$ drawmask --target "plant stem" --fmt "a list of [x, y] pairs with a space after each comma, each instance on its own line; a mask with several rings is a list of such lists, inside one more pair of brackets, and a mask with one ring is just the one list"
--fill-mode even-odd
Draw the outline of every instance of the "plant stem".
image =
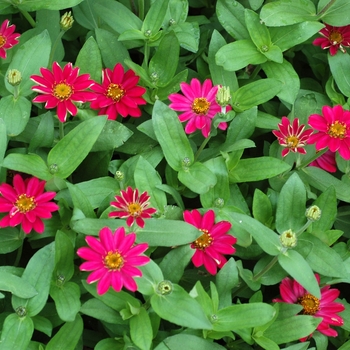
[[308, 220], [302, 228], [298, 230], [295, 234], [297, 235], [295, 236], [298, 236], [302, 233], [311, 225], [312, 221]]
[[36, 23], [32, 17], [27, 11], [21, 10], [20, 9], [21, 14], [25, 17], [32, 27], [34, 28], [36, 27]]
[[299, 166], [297, 166], [297, 169], [301, 169], [305, 167], [315, 160], [316, 159], [323, 155], [328, 149], [329, 148], [325, 148], [325, 149], [318, 151], [312, 158], [307, 160], [306, 162], [299, 164]]
[[273, 258], [260, 272], [253, 276], [252, 281], [256, 282], [257, 281], [266, 273], [273, 267], [278, 260], [278, 255], [277, 255], [273, 257]]
[[144, 20], [144, 0], [138, 0], [138, 17], [142, 20]]
[[330, 0], [328, 4], [316, 15], [320, 17], [335, 3], [335, 1], [337, 0]]
[[59, 121], [59, 134], [60, 140], [63, 139], [64, 135], [64, 123], [63, 123]]
[[194, 162], [196, 162], [200, 154], [205, 147], [209, 141], [211, 137], [210, 135], [206, 138], [205, 138], [197, 151], [194, 157]]
[[56, 39], [51, 50], [50, 57], [49, 56], [49, 61], [48, 65], [49, 67], [52, 66], [54, 54], [60, 41], [63, 36], [65, 32], [64, 30], [61, 30]]
[[18, 266], [22, 255], [23, 247], [24, 238], [24, 234], [22, 229], [20, 229], [19, 238], [22, 239], [22, 243], [20, 247], [18, 248], [16, 258], [14, 263], [13, 266], [16, 267]]

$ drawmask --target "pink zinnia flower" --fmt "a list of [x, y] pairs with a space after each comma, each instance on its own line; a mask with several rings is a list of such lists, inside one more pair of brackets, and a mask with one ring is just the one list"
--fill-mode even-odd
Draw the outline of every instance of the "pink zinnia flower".
[[231, 235], [227, 233], [231, 227], [231, 223], [227, 221], [221, 221], [215, 224], [215, 214], [213, 210], [207, 211], [202, 217], [198, 210], [193, 209], [192, 212], [186, 210], [184, 213], [184, 221], [198, 228], [202, 235], [191, 244], [191, 248], [196, 250], [191, 260], [196, 267], [203, 265], [211, 275], [217, 274], [217, 267], [222, 268], [227, 261], [223, 254], [232, 254], [236, 251], [232, 244], [236, 243], [237, 239]]
[[335, 153], [329, 150], [326, 151], [326, 152], [316, 159], [309, 164], [309, 166], [314, 166], [320, 168], [329, 172], [336, 172], [337, 170], [336, 162], [335, 157]]
[[[319, 299], [312, 295], [306, 290], [296, 281], [287, 277], [282, 280], [279, 289], [280, 289], [281, 299], [277, 298], [272, 301], [277, 302], [282, 302], [294, 304], [299, 304], [303, 306], [302, 314], [309, 315], [322, 318], [321, 323], [317, 326], [317, 330], [327, 336], [337, 337], [337, 333], [334, 329], [330, 328], [330, 325], [337, 326], [343, 326], [343, 319], [337, 314], [345, 309], [343, 304], [335, 302], [335, 299], [339, 297], [340, 291], [334, 288], [331, 290], [329, 284], [321, 288], [321, 298]], [[321, 282], [318, 274], [314, 274], [319, 284]]]
[[86, 236], [85, 240], [90, 247], [82, 247], [77, 250], [77, 255], [83, 259], [88, 260], [80, 266], [80, 271], [94, 271], [87, 277], [87, 282], [90, 284], [98, 281], [97, 288], [98, 295], [101, 295], [107, 292], [110, 286], [117, 292], [121, 291], [123, 286], [127, 289], [133, 292], [137, 290], [137, 285], [133, 277], [142, 277], [142, 272], [134, 266], [141, 266], [146, 264], [150, 261], [149, 257], [140, 254], [144, 253], [148, 248], [148, 243], [135, 244], [136, 234], [132, 232], [126, 235], [123, 227], [118, 228], [114, 233], [107, 226], [99, 231], [99, 239], [92, 236]]
[[95, 99], [94, 93], [85, 90], [93, 85], [94, 81], [90, 79], [90, 74], [83, 74], [79, 76], [79, 68], [77, 67], [73, 68], [72, 63], [66, 64], [62, 70], [61, 66], [55, 61], [52, 66], [52, 71], [46, 68], [41, 68], [40, 71], [43, 76], [33, 75], [29, 78], [39, 85], [31, 87], [33, 90], [42, 94], [34, 98], [32, 102], [45, 103], [45, 108], [50, 109], [57, 108], [57, 114], [58, 118], [61, 122], [65, 122], [67, 117], [67, 112], [73, 116], [77, 114], [77, 108], [73, 102], [78, 102], [83, 103]]
[[108, 217], [116, 217], [123, 218], [127, 217], [126, 224], [130, 227], [136, 219], [136, 223], [139, 227], [143, 228], [145, 224], [143, 219], [151, 218], [149, 217], [156, 212], [156, 208], [148, 208], [150, 204], [150, 197], [146, 191], [139, 196], [138, 188], [134, 190], [129, 186], [125, 191], [121, 189], [121, 195], [115, 197], [116, 201], [111, 203], [111, 205], [121, 210], [110, 212]]
[[4, 183], [0, 185], [0, 212], [9, 212], [0, 221], [0, 227], [16, 226], [21, 224], [23, 230], [27, 235], [33, 229], [39, 233], [44, 233], [44, 224], [42, 219], [48, 219], [52, 217], [51, 212], [57, 211], [59, 209], [58, 205], [53, 202], [49, 202], [55, 197], [56, 192], [44, 192], [46, 181], [40, 181], [35, 176], [24, 180], [19, 174], [16, 174], [13, 179], [13, 187], [8, 184]]
[[338, 27], [332, 26], [325, 23], [325, 27], [319, 33], [324, 37], [316, 38], [313, 42], [314, 45], [319, 46], [323, 49], [329, 49], [331, 56], [335, 55], [339, 49], [344, 53], [347, 51], [343, 47], [350, 47], [350, 25]]
[[[180, 121], [183, 122], [188, 121], [184, 131], [188, 134], [195, 132], [198, 128], [202, 132], [203, 136], [207, 138], [210, 133], [212, 120], [216, 114], [221, 112], [221, 107], [216, 101], [216, 97], [218, 86], [212, 86], [212, 82], [210, 79], [204, 80], [203, 87], [197, 78], [192, 79], [190, 85], [184, 82], [179, 85], [184, 96], [177, 93], [169, 95], [169, 100], [172, 102], [169, 106], [172, 110], [185, 112], [178, 116]], [[226, 130], [227, 126], [227, 122], [223, 122], [218, 125], [218, 129]], [[231, 109], [228, 105], [227, 110]]]
[[308, 124], [319, 132], [311, 135], [307, 143], [311, 144], [315, 143], [316, 150], [318, 151], [327, 147], [333, 152], [339, 151], [339, 154], [346, 160], [350, 160], [350, 111], [344, 110], [340, 104], [333, 107], [325, 106], [322, 109], [323, 116], [316, 114], [310, 115]]
[[4, 59], [6, 59], [7, 55], [6, 50], [7, 50], [11, 48], [19, 42], [17, 39], [20, 37], [20, 33], [14, 33], [15, 29], [16, 29], [15, 25], [10, 25], [9, 27], [9, 20], [6, 19], [1, 25], [0, 30], [0, 57]]
[[304, 147], [306, 143], [313, 131], [312, 129], [306, 130], [304, 124], [299, 125], [299, 119], [297, 118], [294, 119], [292, 125], [288, 117], [282, 117], [281, 123], [278, 124], [279, 130], [275, 130], [271, 132], [278, 138], [279, 145], [285, 147], [282, 152], [282, 156], [285, 157], [290, 151], [297, 152], [302, 154], [306, 154]]
[[108, 119], [116, 120], [119, 113], [122, 117], [126, 117], [129, 115], [132, 117], [141, 117], [141, 111], [137, 105], [145, 105], [146, 101], [141, 97], [146, 91], [145, 87], [137, 86], [139, 80], [139, 76], [136, 76], [134, 71], [130, 69], [125, 74], [123, 66], [119, 63], [117, 63], [112, 71], [111, 69], [107, 68], [102, 71], [102, 84], [95, 83], [91, 88], [96, 94], [96, 99], [91, 104], [91, 108], [100, 110], [98, 114], [101, 115], [108, 115]]

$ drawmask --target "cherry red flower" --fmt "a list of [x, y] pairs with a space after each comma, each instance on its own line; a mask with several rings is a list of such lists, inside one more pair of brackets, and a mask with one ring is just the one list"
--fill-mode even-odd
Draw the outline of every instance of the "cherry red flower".
[[91, 108], [99, 110], [99, 115], [108, 115], [108, 119], [115, 120], [119, 114], [124, 118], [129, 115], [132, 117], [141, 117], [141, 111], [138, 105], [145, 105], [146, 101], [141, 97], [146, 91], [145, 87], [137, 86], [140, 78], [131, 69], [124, 73], [124, 67], [119, 63], [117, 63], [112, 71], [111, 69], [107, 68], [102, 71], [102, 84], [95, 83], [91, 88], [96, 93], [96, 99], [91, 104]]
[[[332, 287], [332, 290], [328, 284], [320, 289], [321, 295], [320, 300], [311, 294], [296, 281], [287, 277], [282, 280], [279, 288], [281, 297], [273, 300], [275, 302], [282, 302], [294, 304], [299, 304], [303, 307], [302, 314], [309, 315], [316, 317], [322, 318], [321, 323], [317, 326], [317, 330], [327, 336], [337, 337], [337, 331], [329, 326], [343, 326], [343, 319], [337, 314], [345, 309], [344, 305], [335, 301], [341, 292], [337, 289]], [[314, 274], [319, 284], [321, 282], [318, 274]]]
[[334, 152], [339, 151], [340, 156], [346, 160], [350, 160], [350, 111], [344, 110], [340, 104], [333, 107], [325, 106], [322, 109], [322, 115], [316, 114], [310, 115], [308, 122], [311, 127], [318, 131], [310, 136], [308, 143], [311, 144], [315, 144], [316, 150], [318, 151], [328, 147], [330, 151]]
[[72, 63], [67, 63], [62, 70], [61, 66], [55, 61], [52, 66], [52, 71], [46, 68], [41, 68], [40, 71], [42, 75], [33, 75], [29, 78], [39, 85], [37, 85], [32, 87], [33, 90], [41, 94], [34, 98], [32, 102], [45, 103], [45, 109], [52, 109], [57, 107], [57, 114], [58, 118], [61, 122], [65, 122], [67, 118], [67, 113], [68, 113], [75, 117], [78, 111], [76, 105], [72, 102], [77, 102], [84, 103], [95, 99], [95, 94], [86, 90], [94, 84], [94, 80], [90, 80], [90, 74], [85, 74], [79, 75], [79, 68], [77, 67], [73, 68]]
[[111, 205], [121, 210], [109, 212], [109, 217], [116, 217], [123, 218], [127, 217], [126, 224], [130, 227], [136, 220], [136, 223], [139, 227], [143, 228], [145, 224], [143, 219], [151, 218], [149, 217], [157, 211], [155, 208], [149, 208], [150, 202], [149, 203], [150, 197], [146, 191], [139, 196], [139, 192], [138, 189], [133, 190], [130, 186], [125, 191], [121, 189], [121, 195], [115, 197], [116, 201], [111, 202]]
[[237, 250], [232, 246], [237, 242], [236, 238], [228, 233], [232, 225], [227, 221], [221, 221], [215, 224], [215, 214], [213, 210], [208, 210], [202, 217], [198, 210], [195, 209], [191, 212], [187, 210], [184, 213], [184, 221], [198, 228], [202, 235], [191, 244], [191, 248], [195, 250], [192, 260], [193, 264], [197, 267], [204, 266], [210, 274], [215, 275], [217, 272], [217, 267], [222, 268], [227, 261], [227, 260], [223, 254], [233, 254]]
[[309, 166], [314, 166], [320, 168], [329, 172], [336, 172], [337, 170], [336, 162], [335, 157], [335, 153], [329, 150], [326, 151], [326, 152], [316, 159], [309, 164]]
[[148, 248], [148, 243], [135, 244], [136, 237], [136, 233], [125, 234], [125, 230], [122, 226], [113, 233], [107, 226], [99, 231], [99, 239], [92, 236], [86, 236], [85, 240], [90, 247], [82, 247], [77, 250], [77, 255], [87, 261], [82, 263], [80, 267], [80, 271], [94, 271], [87, 277], [87, 282], [90, 284], [98, 281], [97, 286], [97, 291], [99, 295], [106, 293], [111, 285], [116, 292], [120, 292], [123, 287], [133, 292], [137, 290], [137, 285], [133, 277], [142, 277], [142, 272], [134, 266], [141, 266], [146, 264], [150, 261], [149, 257], [142, 255]]
[[7, 55], [6, 50], [10, 49], [20, 41], [16, 40], [20, 37], [20, 33], [14, 33], [15, 29], [16, 29], [15, 25], [10, 25], [9, 27], [9, 20], [7, 19], [1, 24], [0, 31], [0, 57], [4, 59], [6, 59]]
[[[184, 82], [179, 85], [183, 94], [176, 93], [168, 95], [171, 102], [169, 106], [172, 110], [184, 112], [178, 116], [181, 122], [188, 122], [185, 128], [185, 132], [188, 134], [195, 132], [198, 128], [206, 139], [210, 133], [212, 120], [216, 114], [221, 112], [221, 106], [216, 102], [216, 97], [218, 86], [213, 87], [212, 82], [210, 79], [205, 80], [202, 86], [198, 79], [193, 78], [189, 84]], [[221, 122], [218, 126], [219, 129], [226, 130], [227, 126], [227, 122]], [[228, 105], [227, 110], [231, 109]]]
[[48, 219], [52, 217], [51, 213], [58, 210], [59, 208], [57, 204], [51, 201], [55, 196], [57, 192], [44, 192], [46, 181], [41, 181], [35, 177], [28, 178], [24, 180], [19, 174], [16, 174], [13, 179], [13, 187], [8, 184], [4, 183], [0, 185], [0, 212], [9, 212], [0, 221], [0, 227], [14, 227], [21, 224], [23, 230], [27, 235], [32, 229], [39, 233], [43, 233], [45, 228], [42, 219]]
[[316, 38], [313, 42], [314, 45], [319, 46], [323, 49], [329, 49], [330, 55], [335, 55], [339, 49], [344, 53], [347, 51], [343, 47], [350, 47], [350, 25], [338, 27], [325, 24], [325, 26], [319, 33], [323, 36], [319, 38]]
[[304, 147], [313, 131], [312, 129], [306, 130], [304, 124], [299, 125], [299, 119], [295, 118], [291, 124], [290, 120], [286, 117], [282, 117], [281, 123], [278, 124], [279, 130], [272, 131], [277, 138], [280, 145], [285, 148], [282, 151], [282, 155], [283, 157], [287, 156], [289, 152], [297, 152], [302, 154], [306, 154]]

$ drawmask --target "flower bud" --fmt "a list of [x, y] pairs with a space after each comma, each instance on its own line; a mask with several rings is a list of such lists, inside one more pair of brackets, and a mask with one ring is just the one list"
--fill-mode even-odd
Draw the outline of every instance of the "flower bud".
[[7, 78], [9, 84], [13, 86], [16, 86], [20, 84], [22, 79], [22, 77], [21, 72], [16, 69], [12, 69], [8, 71]]
[[216, 96], [216, 102], [222, 107], [226, 107], [229, 103], [231, 99], [230, 88], [228, 87], [223, 86], [219, 85], [218, 90]]
[[286, 248], [292, 248], [296, 246], [297, 242], [297, 238], [295, 233], [290, 229], [285, 231], [280, 235], [280, 241], [283, 247]]
[[318, 206], [314, 205], [313, 205], [307, 209], [305, 213], [305, 217], [306, 216], [308, 220], [313, 221], [318, 221], [320, 219], [322, 211], [321, 210]]
[[17, 307], [15, 311], [18, 316], [20, 317], [24, 317], [28, 314], [27, 313], [26, 307], [22, 306], [18, 306], [20, 307]]
[[60, 23], [61, 29], [65, 31], [69, 30], [72, 26], [74, 21], [72, 14], [71, 16], [71, 11], [67, 12], [61, 17]]
[[115, 175], [115, 179], [120, 182], [121, 181], [124, 179], [124, 173], [121, 171], [116, 171]]
[[161, 295], [167, 295], [172, 293], [173, 287], [172, 283], [170, 281], [166, 280], [163, 281], [158, 283], [156, 292]]

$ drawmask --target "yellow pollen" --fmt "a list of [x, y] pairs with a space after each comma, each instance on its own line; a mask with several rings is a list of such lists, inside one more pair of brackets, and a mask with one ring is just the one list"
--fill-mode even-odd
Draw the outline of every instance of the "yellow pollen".
[[117, 251], [113, 252], [111, 251], [107, 253], [107, 254], [104, 258], [104, 263], [106, 267], [110, 270], [119, 270], [124, 264], [124, 260], [120, 253]]
[[306, 294], [302, 297], [298, 298], [298, 299], [297, 303], [303, 306], [303, 314], [308, 315], [314, 315], [319, 309], [320, 311], [320, 300], [312, 295], [310, 294]]
[[63, 82], [62, 82], [55, 85], [54, 86], [53, 91], [53, 95], [58, 99], [62, 101], [69, 99], [73, 93], [73, 90], [71, 86]]
[[297, 147], [299, 143], [299, 139], [295, 136], [293, 135], [286, 138], [287, 147], [289, 148], [293, 148]]
[[331, 31], [330, 36], [329, 34], [329, 39], [332, 43], [333, 45], [340, 44], [343, 40], [342, 34], [338, 31]]
[[205, 98], [195, 98], [193, 103], [192, 106], [192, 110], [197, 114], [205, 115], [208, 111], [211, 103]]
[[335, 121], [335, 122], [328, 126], [328, 135], [332, 136], [330, 137], [338, 138], [342, 139], [346, 137], [347, 132], [347, 128], [345, 123], [337, 121]]
[[18, 210], [21, 213], [26, 213], [32, 210], [36, 207], [36, 203], [34, 197], [30, 197], [25, 194], [20, 194], [22, 195], [19, 195], [14, 205]]
[[201, 236], [195, 240], [193, 244], [194, 246], [194, 248], [203, 250], [210, 246], [212, 244], [213, 240], [208, 230], [204, 229], [200, 229], [198, 230], [204, 233]]
[[142, 209], [139, 203], [131, 203], [129, 204], [128, 205], [128, 212], [129, 212], [131, 216], [135, 217], [139, 217], [141, 215], [142, 211]]
[[4, 36], [0, 34], [0, 48], [4, 46], [6, 43], [6, 37], [4, 37]]
[[111, 98], [118, 103], [125, 94], [125, 90], [122, 87], [121, 85], [112, 83], [108, 85], [107, 92], [107, 97]]

